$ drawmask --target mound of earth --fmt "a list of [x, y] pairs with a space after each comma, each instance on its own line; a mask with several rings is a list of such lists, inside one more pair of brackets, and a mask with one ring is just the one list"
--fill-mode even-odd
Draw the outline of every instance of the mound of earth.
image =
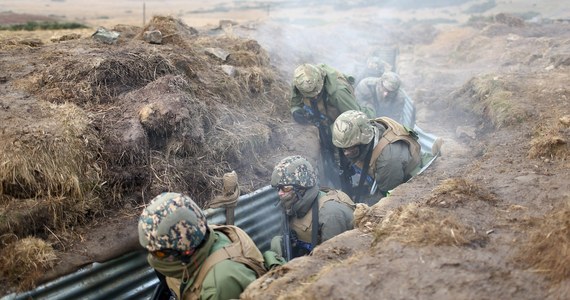
[[[3, 279], [8, 286], [20, 284], [19, 289], [30, 288], [40, 280], [61, 275], [93, 261], [103, 261], [137, 247], [136, 220], [142, 206], [163, 191], [178, 191], [189, 195], [204, 207], [221, 190], [222, 174], [234, 170], [239, 174], [242, 193], [247, 193], [266, 185], [273, 167], [282, 156], [300, 148], [303, 139], [314, 140], [315, 132], [291, 123], [286, 98], [289, 92], [288, 83], [270, 63], [268, 54], [255, 40], [226, 35], [203, 34], [174, 18], [157, 16], [144, 28], [115, 28], [134, 33], [109, 46], [89, 37], [49, 43], [35, 47], [16, 43], [4, 43], [0, 63], [4, 76], [1, 85], [0, 175], [1, 209], [0, 235], [6, 262], [13, 258], [11, 254], [29, 236], [47, 242], [54, 255], [37, 265], [32, 258], [28, 266], [14, 269], [12, 264], [2, 264]], [[143, 32], [158, 29], [164, 36], [159, 46], [144, 41]], [[308, 145], [305, 154], [316, 160], [316, 146]], [[226, 57], [217, 56], [218, 51], [227, 53]], [[44, 275], [43, 271], [53, 269], [50, 274]]]

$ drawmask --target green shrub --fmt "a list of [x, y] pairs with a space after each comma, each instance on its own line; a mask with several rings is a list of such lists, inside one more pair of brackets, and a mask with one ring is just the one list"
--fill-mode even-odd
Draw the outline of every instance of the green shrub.
[[29, 21], [24, 24], [17, 24], [2, 26], [0, 26], [0, 30], [8, 30], [13, 31], [24, 30], [28, 31], [41, 30], [49, 30], [72, 29], [76, 29], [87, 28], [89, 27], [79, 23], [73, 22], [67, 22], [63, 23], [55, 22], [43, 22]]

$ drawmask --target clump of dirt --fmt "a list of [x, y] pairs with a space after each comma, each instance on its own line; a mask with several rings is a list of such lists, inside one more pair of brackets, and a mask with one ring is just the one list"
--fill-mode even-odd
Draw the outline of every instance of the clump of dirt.
[[57, 257], [52, 246], [41, 239], [29, 237], [11, 243], [0, 251], [0, 273], [4, 279], [8, 281], [11, 285], [19, 287], [19, 291], [24, 291], [35, 286], [45, 272], [55, 265]]
[[558, 159], [567, 160], [570, 156], [570, 125], [563, 123], [562, 118], [559, 120], [553, 120], [554, 124], [543, 124], [542, 126], [538, 126], [531, 142], [531, 146], [528, 154], [529, 158]]
[[3, 162], [0, 166], [0, 192], [2, 196], [0, 231], [3, 234], [11, 233], [22, 237], [44, 231], [48, 228], [67, 228], [85, 221], [90, 213], [101, 209], [102, 203], [98, 195], [101, 183], [101, 168], [99, 162], [101, 146], [100, 139], [90, 123], [89, 116], [82, 110], [72, 103], [58, 104], [31, 101], [28, 99], [8, 98], [7, 109], [0, 110], [0, 117], [7, 122], [2, 122], [0, 138], [4, 141], [0, 146], [0, 158]]
[[[97, 171], [93, 165], [96, 159], [99, 148], [99, 142], [93, 130], [90, 126], [88, 116], [74, 104], [68, 103], [60, 105], [40, 102], [31, 102], [19, 117], [20, 123], [4, 122], [2, 126], [4, 143], [0, 145], [0, 157], [4, 163], [0, 167], [0, 192], [4, 194], [19, 198], [28, 198], [46, 196], [60, 196], [81, 197], [89, 192], [96, 183]], [[6, 121], [12, 118], [4, 110], [0, 112]], [[11, 109], [17, 108], [14, 102]]]
[[[172, 74], [177, 71], [170, 59], [163, 54], [152, 49], [139, 45], [139, 47], [132, 47], [124, 48], [108, 53], [103, 53], [92, 52], [88, 58], [80, 54], [75, 54], [55, 49], [51, 52], [44, 52], [42, 59], [49, 65], [33, 76], [24, 78], [16, 84], [33, 94], [37, 94], [43, 100], [56, 103], [71, 101], [82, 107], [87, 107], [99, 104], [112, 103], [120, 94], [140, 88], [158, 78], [167, 74]], [[78, 46], [83, 47], [80, 41]]]
[[381, 241], [397, 240], [403, 243], [421, 246], [433, 245], [434, 246], [450, 245], [461, 246], [471, 246], [484, 245], [489, 238], [483, 233], [476, 231], [474, 228], [466, 225], [452, 215], [444, 213], [433, 208], [420, 206], [412, 203], [392, 211], [377, 227], [374, 233], [375, 237], [372, 245], [375, 245]]
[[497, 202], [496, 197], [470, 180], [463, 178], [451, 178], [443, 181], [436, 187], [430, 197], [426, 202], [429, 206], [435, 206], [448, 208], [452, 207], [456, 207], [467, 201], [484, 201], [490, 203]]
[[185, 48], [191, 48], [192, 41], [199, 35], [198, 30], [186, 24], [179, 19], [169, 16], [162, 16], [154, 16], [150, 21], [135, 37], [137, 39], [142, 40], [144, 32], [147, 31], [157, 30], [161, 32], [163, 44], [171, 44]]

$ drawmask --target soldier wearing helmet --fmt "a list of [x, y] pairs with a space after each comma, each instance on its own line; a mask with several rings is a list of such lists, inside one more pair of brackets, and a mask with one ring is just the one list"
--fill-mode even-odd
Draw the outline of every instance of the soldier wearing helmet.
[[319, 148], [321, 153], [322, 173], [327, 175], [326, 179], [328, 185], [337, 187], [341, 184], [339, 178], [338, 155], [335, 148], [331, 142], [331, 126], [338, 115], [347, 110], [355, 110], [362, 111], [372, 118], [375, 114], [372, 109], [360, 106], [355, 99], [352, 86], [354, 79], [341, 73], [335, 69], [324, 64], [315, 65], [309, 64], [304, 64], [297, 67], [294, 72], [292, 95], [290, 105], [293, 119], [300, 124], [312, 124], [317, 126], [319, 135]]
[[376, 112], [377, 116], [383, 116], [391, 118], [412, 129], [415, 123], [415, 106], [412, 100], [407, 96], [405, 92], [401, 87], [401, 81], [399, 75], [393, 72], [386, 72], [380, 77], [370, 77], [362, 79], [357, 86], [355, 90], [355, 95], [357, 100], [360, 105], [374, 108]]
[[360, 81], [364, 78], [371, 77], [375, 77], [379, 78], [385, 73], [383, 72], [388, 72], [392, 70], [392, 66], [387, 62], [378, 56], [371, 56], [367, 58], [365, 67], [358, 78]]
[[[297, 155], [284, 158], [275, 166], [271, 178], [271, 185], [278, 190], [279, 202], [286, 215], [284, 222], [288, 222], [292, 234], [293, 257], [301, 256], [310, 252], [317, 245], [343, 232], [352, 228], [354, 204], [348, 195], [341, 191], [320, 187], [318, 179], [312, 166], [306, 158]], [[282, 236], [273, 239], [271, 243], [271, 250], [284, 255]]]
[[370, 108], [362, 107], [356, 102], [352, 85], [354, 83], [354, 79], [325, 64], [314, 65], [310, 64], [304, 64], [297, 67], [294, 71], [293, 85], [291, 102], [290, 103], [292, 116], [299, 124], [318, 123], [323, 122], [330, 126], [339, 114], [348, 110], [355, 110], [362, 111], [371, 117], [375, 114]]
[[372, 120], [362, 113], [357, 111], [347, 111], [339, 116], [333, 126], [333, 144], [342, 150], [343, 155], [350, 159], [352, 170], [355, 175], [352, 179], [353, 192], [352, 196], [356, 203], [362, 200], [370, 205], [374, 204], [389, 191], [412, 177], [419, 169], [421, 161], [421, 150], [414, 131], [409, 130], [392, 119], [386, 117], [382, 117]]
[[176, 295], [176, 299], [237, 299], [242, 291], [259, 276], [256, 272], [244, 264], [230, 259], [221, 260], [213, 265], [202, 278], [201, 283], [197, 283], [199, 272], [214, 252], [231, 244], [229, 237], [223, 233], [208, 226], [205, 215], [190, 197], [176, 193], [163, 193], [151, 201], [141, 214], [138, 225], [139, 242], [149, 253], [147, 259], [149, 263], [158, 273], [161, 282], [165, 282], [170, 290], [171, 295]]

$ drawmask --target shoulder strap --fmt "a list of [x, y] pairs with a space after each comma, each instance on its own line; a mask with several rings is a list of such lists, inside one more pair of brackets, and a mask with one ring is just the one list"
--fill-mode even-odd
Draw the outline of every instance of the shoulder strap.
[[239, 245], [233, 243], [216, 251], [208, 257], [204, 262], [198, 274], [194, 280], [190, 292], [192, 296], [191, 299], [199, 299], [199, 294], [201, 290], [203, 281], [211, 268], [218, 263], [224, 260], [229, 259], [240, 254]]
[[341, 203], [343, 203], [352, 208], [354, 208], [355, 205], [351, 198], [344, 192], [340, 190], [333, 189], [327, 188], [321, 188], [321, 191], [325, 192], [326, 194], [322, 197], [319, 200], [319, 208], [321, 208], [326, 202], [331, 201], [335, 201]]
[[[368, 172], [370, 176], [374, 177], [375, 164], [382, 151], [387, 145], [401, 140], [407, 143], [409, 147], [409, 151], [412, 157], [413, 163], [409, 164], [415, 167], [416, 163], [421, 161], [421, 149], [419, 144], [414, 137], [411, 136], [407, 128], [390, 118], [386, 117], [375, 118], [373, 122], [379, 123], [387, 128], [382, 137], [373, 151]], [[405, 171], [411, 171], [410, 169]]]
[[319, 233], [320, 229], [319, 222], [319, 202], [316, 198], [313, 202], [312, 207], [312, 224], [311, 239], [312, 249], [314, 249], [319, 243], [320, 237], [319, 239], [320, 234]]
[[[207, 257], [194, 280], [190, 291], [192, 299], [199, 299], [199, 294], [200, 294], [203, 282], [209, 271], [213, 266], [222, 261], [228, 259], [244, 264], [256, 272], [258, 277], [262, 275], [267, 271], [263, 265], [263, 255], [256, 249], [259, 253], [259, 257], [250, 257], [248, 253], [244, 253], [244, 251], [249, 252], [253, 250], [248, 250], [251, 245], [243, 245], [242, 236], [241, 229], [235, 226], [227, 225], [211, 225], [214, 231], [219, 231], [228, 236], [232, 243], [227, 245], [216, 251]], [[261, 256], [261, 264], [254, 263], [254, 260], [258, 261]], [[257, 256], [257, 252], [253, 255]]]

